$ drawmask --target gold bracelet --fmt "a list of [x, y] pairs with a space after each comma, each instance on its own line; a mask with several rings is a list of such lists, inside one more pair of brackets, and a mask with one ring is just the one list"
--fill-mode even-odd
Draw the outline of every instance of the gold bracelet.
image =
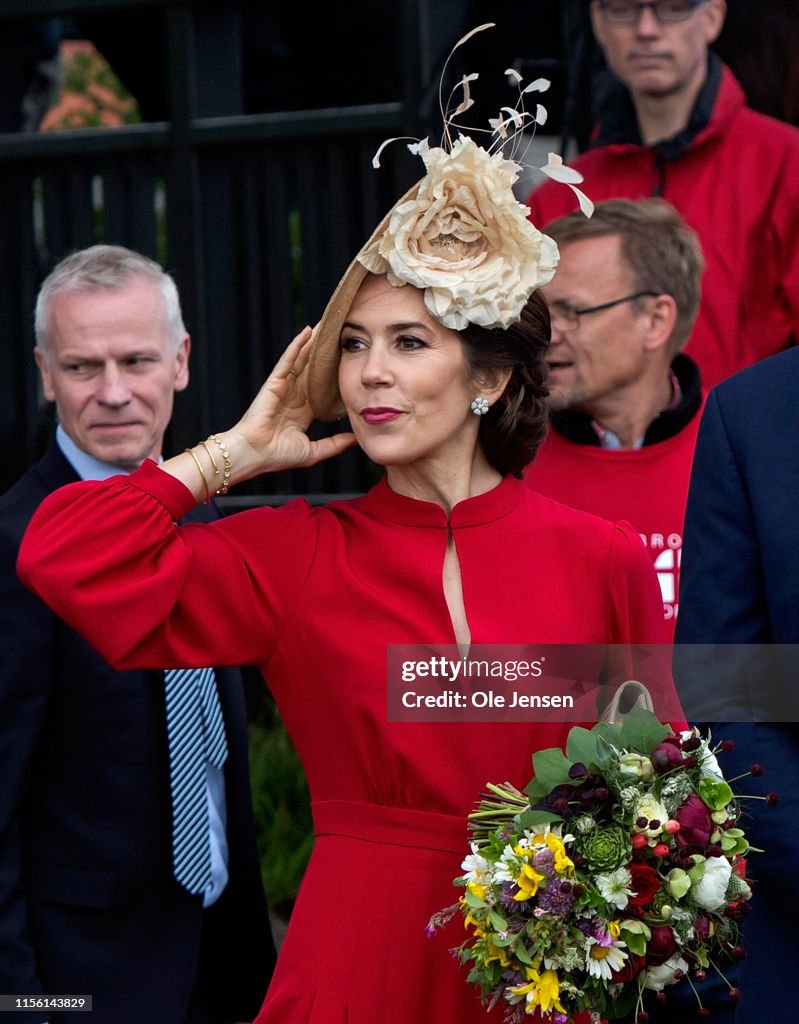
[[201, 441], [200, 444], [205, 450], [212, 464], [215, 476], [219, 476], [219, 469], [216, 461], [207, 441]]
[[211, 498], [211, 492], [205, 475], [198, 457], [192, 448], [186, 448], [184, 452], [190, 454], [196, 465], [201, 477], [206, 495], [205, 504], [210, 504]]
[[232, 466], [229, 449], [226, 443], [219, 438], [216, 434], [211, 434], [208, 439], [216, 444], [222, 454], [223, 462], [223, 478], [221, 486], [214, 492], [218, 495], [224, 495], [228, 493]]

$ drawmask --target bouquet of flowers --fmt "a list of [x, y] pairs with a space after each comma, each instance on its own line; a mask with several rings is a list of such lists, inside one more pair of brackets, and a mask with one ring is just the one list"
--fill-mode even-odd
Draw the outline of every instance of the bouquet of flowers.
[[[716, 754], [732, 745], [730, 740], [714, 746], [695, 729], [675, 734], [646, 710], [636, 709], [620, 724], [601, 722], [591, 729], [572, 727], [565, 751], [551, 747], [533, 756], [534, 777], [523, 793], [510, 784], [490, 784], [469, 820], [473, 842], [455, 884], [465, 890], [457, 903], [430, 918], [429, 934], [461, 912], [469, 938], [453, 952], [470, 968], [467, 981], [479, 987], [489, 1007], [504, 999], [508, 1020], [520, 1022], [536, 1010], [548, 1024], [567, 1024], [579, 1011], [592, 1011], [610, 1020], [634, 1012], [640, 1024], [648, 1020], [643, 998], [648, 991], [664, 999], [664, 988], [684, 978], [702, 980], [709, 969], [724, 974], [725, 959], [743, 956], [738, 927], [752, 893], [746, 874], [747, 839], [739, 823], [739, 799], [721, 773]], [[709, 1014], [698, 995], [700, 1016]], [[739, 991], [729, 982], [732, 1000]]]

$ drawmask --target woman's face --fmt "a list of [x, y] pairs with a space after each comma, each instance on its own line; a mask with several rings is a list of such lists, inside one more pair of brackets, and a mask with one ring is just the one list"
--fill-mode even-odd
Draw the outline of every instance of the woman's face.
[[404, 466], [426, 460], [456, 466], [459, 458], [472, 459], [477, 443], [479, 420], [470, 410], [470, 402], [481, 390], [469, 376], [459, 335], [436, 321], [426, 308], [421, 291], [411, 286], [393, 287], [385, 277], [368, 276], [358, 292], [342, 329], [339, 387], [358, 444], [374, 462], [386, 466]]

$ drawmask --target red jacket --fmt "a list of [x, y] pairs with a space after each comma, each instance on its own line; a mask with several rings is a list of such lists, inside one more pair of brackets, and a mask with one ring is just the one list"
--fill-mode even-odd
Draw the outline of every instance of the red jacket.
[[[745, 366], [792, 345], [799, 336], [799, 129], [748, 109], [742, 89], [729, 70], [713, 56], [707, 80], [685, 132], [649, 148], [642, 145], [628, 92], [621, 89], [608, 105], [610, 117], [601, 119], [591, 148], [571, 162], [584, 175], [583, 189], [593, 201], [661, 195], [675, 206], [700, 237], [706, 260], [700, 312], [687, 351], [699, 364], [705, 384], [710, 387]], [[554, 219], [578, 207], [572, 192], [556, 182], [544, 182], [528, 196], [532, 222], [542, 229]]]
[[677, 408], [660, 414], [647, 432], [642, 446], [636, 449], [610, 450], [600, 447], [588, 416], [570, 410], [553, 416], [553, 426], [532, 464], [526, 469], [525, 480], [534, 490], [555, 500], [612, 521], [628, 521], [638, 533], [652, 560], [660, 584], [664, 615], [671, 639], [676, 625], [684, 517], [695, 445], [705, 397], [696, 368], [684, 355], [679, 355], [672, 365], [683, 389], [683, 399]]

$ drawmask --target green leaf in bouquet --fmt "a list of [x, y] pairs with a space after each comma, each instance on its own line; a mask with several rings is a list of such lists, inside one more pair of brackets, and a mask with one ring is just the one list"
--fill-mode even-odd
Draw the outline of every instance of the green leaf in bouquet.
[[637, 986], [631, 985], [626, 987], [614, 998], [608, 1002], [602, 1012], [602, 1017], [608, 1020], [617, 1020], [628, 1017], [635, 1010], [639, 1000], [640, 994]]
[[504, 917], [495, 910], [491, 909], [488, 915], [492, 928], [497, 932], [505, 932], [508, 927], [508, 922]]
[[625, 716], [621, 728], [620, 745], [625, 748], [643, 753], [647, 753], [671, 733], [671, 729], [660, 722], [654, 714], [646, 709], [634, 707]]
[[[597, 734], [597, 765], [603, 770], [618, 758], [620, 746], [619, 739], [620, 728], [609, 723], [599, 723], [595, 730]], [[610, 733], [604, 726], [608, 726], [616, 732]]]
[[572, 762], [560, 748], [548, 748], [535, 752], [533, 759], [534, 780], [546, 787], [545, 793], [548, 793], [557, 786], [563, 784], [577, 784], [569, 776], [569, 771], [572, 766]]
[[646, 939], [643, 934], [636, 934], [625, 931], [625, 938], [626, 944], [630, 952], [637, 955], [644, 955], [646, 951], [647, 943]]
[[591, 731], [612, 746], [618, 748], [621, 744], [621, 725], [609, 722], [600, 721], [593, 726]]
[[675, 899], [680, 900], [687, 894], [691, 887], [692, 881], [690, 875], [680, 868], [674, 868], [669, 871], [666, 879], [668, 891]]
[[604, 770], [607, 766], [615, 761], [619, 753], [621, 742], [621, 729], [620, 725], [608, 722], [600, 721], [591, 728], [590, 732], [594, 739], [595, 748], [594, 763], [600, 770]]
[[539, 810], [532, 809], [522, 812], [515, 820], [517, 827], [521, 831], [537, 826], [559, 822], [564, 820], [562, 816], [553, 811]]
[[707, 968], [710, 966], [710, 962], [708, 950], [701, 944], [692, 950], [693, 956], [700, 967]]
[[691, 880], [692, 884], [698, 884], [704, 876], [706, 858], [701, 855], [694, 854], [690, 856], [694, 862], [694, 866], [688, 870], [688, 874]]
[[727, 782], [706, 777], [701, 779], [698, 785], [699, 795], [705, 804], [713, 811], [722, 810], [733, 798], [733, 793], [731, 788]]
[[745, 839], [743, 831], [739, 829], [731, 828], [722, 834], [721, 839], [721, 847], [725, 855], [732, 856], [743, 854], [747, 852], [749, 848], [748, 841]]
[[500, 985], [502, 978], [502, 965], [497, 960], [483, 966], [483, 985], [489, 993], [495, 990]]
[[524, 789], [530, 803], [534, 804], [540, 799], [547, 796], [551, 790], [537, 778], [533, 777]]
[[468, 983], [477, 985], [488, 988], [489, 986], [493, 986], [493, 981], [490, 969], [482, 965], [475, 965], [469, 972], [467, 979]]
[[514, 955], [519, 962], [528, 966], [533, 966], [534, 963], [529, 953], [523, 943], [519, 942], [513, 951]]
[[598, 764], [597, 759], [597, 745], [599, 737], [594, 731], [580, 726], [574, 726], [570, 731], [567, 739], [566, 750], [567, 757], [575, 764], [581, 763], [588, 767]]
[[475, 894], [474, 892], [468, 890], [464, 895], [465, 902], [471, 907], [475, 909], [479, 909], [487, 907], [485, 901]]
[[622, 936], [629, 949], [634, 953], [644, 955], [647, 944], [652, 935], [651, 930], [644, 922], [636, 919], [629, 918], [624, 921], [621, 927]]

